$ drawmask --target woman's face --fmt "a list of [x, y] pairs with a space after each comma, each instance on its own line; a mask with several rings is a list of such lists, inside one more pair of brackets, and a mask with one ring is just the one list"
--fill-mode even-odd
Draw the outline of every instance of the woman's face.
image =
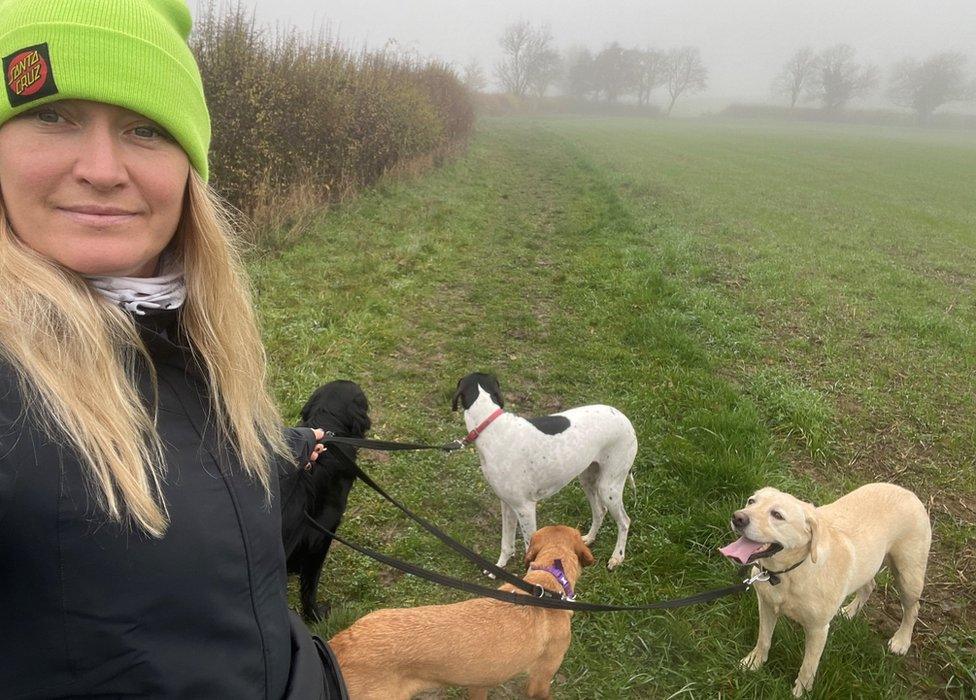
[[160, 254], [173, 238], [181, 216], [190, 163], [182, 148], [153, 122], [130, 110], [102, 103], [77, 100], [65, 100], [45, 105], [17, 116], [0, 126], [0, 195], [16, 237], [37, 252], [81, 274], [120, 276], [152, 276]]

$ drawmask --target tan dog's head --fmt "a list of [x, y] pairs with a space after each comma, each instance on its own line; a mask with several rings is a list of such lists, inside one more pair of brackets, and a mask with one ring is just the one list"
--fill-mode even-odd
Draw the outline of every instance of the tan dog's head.
[[592, 565], [595, 560], [590, 550], [583, 542], [580, 532], [576, 528], [560, 525], [542, 527], [532, 535], [525, 557], [525, 564], [528, 565], [540, 558], [549, 558], [549, 563], [557, 558], [566, 556], [567, 551], [575, 554], [581, 567]]
[[765, 487], [754, 493], [746, 502], [746, 506], [732, 514], [731, 528], [741, 536], [738, 541], [719, 550], [724, 554], [745, 564], [774, 555], [780, 551], [802, 548], [809, 545], [811, 560], [816, 563], [819, 556], [819, 521], [814, 506], [771, 487]]

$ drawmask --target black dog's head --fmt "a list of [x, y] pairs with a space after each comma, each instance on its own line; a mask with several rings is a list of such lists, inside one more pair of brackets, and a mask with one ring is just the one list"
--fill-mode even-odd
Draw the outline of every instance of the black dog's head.
[[479, 386], [487, 392], [495, 404], [503, 409], [504, 403], [499, 384], [494, 375], [483, 373], [472, 373], [459, 380], [452, 401], [452, 410], [456, 411], [460, 400], [465, 410], [469, 410], [479, 395]]
[[371, 426], [368, 401], [362, 389], [354, 382], [346, 380], [336, 380], [321, 386], [313, 393], [301, 411], [302, 426], [320, 428], [346, 436], [363, 438]]

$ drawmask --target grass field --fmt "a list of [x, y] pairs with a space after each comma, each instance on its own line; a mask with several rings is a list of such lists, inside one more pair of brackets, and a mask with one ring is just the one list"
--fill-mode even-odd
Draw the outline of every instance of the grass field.
[[[497, 373], [511, 411], [533, 416], [584, 403], [613, 403], [631, 418], [638, 432], [637, 491], [624, 496], [633, 522], [626, 563], [611, 574], [602, 565], [587, 569], [577, 587], [583, 600], [626, 603], [685, 595], [730, 583], [737, 571], [714, 550], [731, 540], [728, 516], [754, 488], [769, 483], [821, 504], [864, 482], [886, 479], [914, 489], [930, 507], [935, 539], [920, 621], [909, 656], [895, 659], [885, 648], [901, 613], [887, 573], [862, 618], [834, 620], [812, 697], [976, 697], [976, 372], [976, 136], [878, 128], [565, 118], [482, 122], [467, 155], [420, 179], [390, 183], [329, 213], [301, 244], [251, 260], [279, 400], [292, 420], [311, 389], [329, 378], [355, 378], [371, 397], [376, 437], [444, 441], [463, 434], [463, 421], [448, 405], [458, 377], [474, 370]], [[753, 594], [669, 613], [576, 615], [572, 646], [553, 687], [559, 698], [788, 697], [802, 656], [802, 631], [781, 620], [766, 667], [750, 674], [736, 666], [756, 641], [756, 603]], [[471, 450], [457, 455], [378, 456], [364, 452], [360, 463], [385, 487], [491, 559], [499, 550], [500, 511]], [[328, 636], [374, 608], [461, 600], [461, 596], [385, 569], [337, 545], [323, 577], [322, 596], [334, 602], [334, 616], [317, 631]], [[430, 568], [486, 582], [360, 485], [353, 492], [343, 533]], [[540, 505], [539, 522], [588, 526], [588, 506], [577, 484]], [[593, 549], [601, 564], [607, 560], [616, 533], [609, 518]], [[520, 685], [510, 684], [492, 697], [519, 697]]]

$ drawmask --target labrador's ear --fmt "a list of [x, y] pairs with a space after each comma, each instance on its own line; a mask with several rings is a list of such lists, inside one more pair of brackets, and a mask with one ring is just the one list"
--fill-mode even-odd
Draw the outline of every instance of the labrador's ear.
[[535, 560], [541, 549], [541, 545], [535, 535], [531, 539], [524, 558], [524, 564], [527, 566]]
[[576, 551], [581, 566], [586, 567], [595, 564], [595, 559], [587, 545], [583, 543], [582, 539], [580, 539], [577, 544]]
[[810, 508], [807, 513], [806, 519], [806, 523], [810, 531], [810, 555], [812, 563], [817, 563], [821, 553], [820, 546], [821, 535], [819, 518], [814, 508]]
[[356, 405], [350, 408], [349, 415], [349, 423], [348, 427], [350, 434], [363, 438], [370, 429], [372, 424], [368, 412], [368, 403], [366, 408]]

